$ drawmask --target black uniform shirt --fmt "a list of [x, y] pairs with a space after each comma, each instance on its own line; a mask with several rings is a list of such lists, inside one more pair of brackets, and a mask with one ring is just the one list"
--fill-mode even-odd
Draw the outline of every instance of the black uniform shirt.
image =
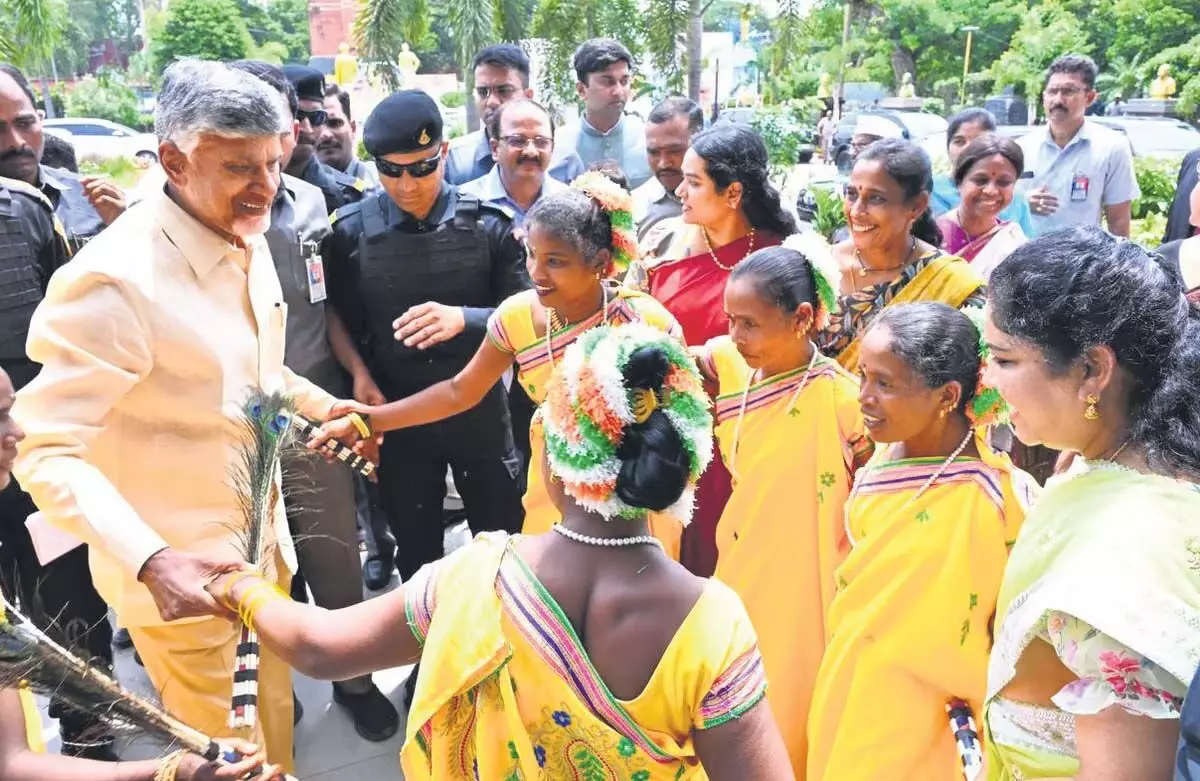
[[35, 376], [38, 367], [25, 356], [25, 339], [33, 312], [43, 296], [53, 272], [68, 261], [68, 252], [51, 204], [38, 190], [23, 182], [0, 178], [0, 364], [9, 374], [15, 388], [19, 389]]
[[[357, 295], [359, 242], [363, 227], [360, 204], [352, 204], [335, 213], [333, 228], [325, 250], [330, 302], [335, 306], [352, 333], [359, 337], [365, 331], [363, 306]], [[495, 205], [480, 204], [480, 216], [488, 244], [488, 253], [491, 259], [491, 277], [495, 304], [491, 307], [463, 307], [467, 330], [482, 333], [495, 306], [511, 295], [530, 287], [523, 248], [512, 232], [512, 215]], [[382, 188], [368, 192], [366, 198], [379, 198], [390, 230], [412, 234], [429, 233], [453, 221], [459, 197], [456, 187], [444, 183], [440, 193], [428, 216], [422, 220], [401, 210]], [[437, 301], [447, 305], [456, 305], [455, 301]]]
[[359, 202], [363, 197], [367, 185], [358, 179], [321, 163], [314, 154], [297, 178], [307, 182], [319, 188], [324, 195], [328, 212], [331, 214], [343, 205]]
[[88, 199], [87, 195], [78, 175], [64, 169], [50, 168], [44, 165], [39, 167], [39, 189], [49, 199], [64, 230], [72, 253], [77, 252], [88, 241], [96, 236], [106, 227], [106, 223]]

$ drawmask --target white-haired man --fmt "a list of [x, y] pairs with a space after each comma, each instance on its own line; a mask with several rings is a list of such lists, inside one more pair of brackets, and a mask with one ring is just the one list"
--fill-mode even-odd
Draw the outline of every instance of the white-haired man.
[[[237, 456], [238, 412], [251, 385], [290, 393], [306, 416], [325, 418], [336, 399], [283, 367], [286, 306], [264, 234], [280, 180], [281, 136], [293, 126], [277, 93], [259, 79], [217, 63], [185, 59], [167, 70], [154, 117], [166, 186], [117, 220], [54, 276], [31, 324], [27, 352], [44, 369], [19, 395], [13, 415], [28, 432], [16, 472], [49, 521], [89, 542], [95, 585], [128, 629], [167, 708], [197, 729], [220, 734], [229, 709], [236, 630], [231, 622], [211, 618], [215, 605], [205, 588], [216, 574], [239, 566], [238, 503], [227, 476]], [[276, 763], [291, 766], [293, 721], [290, 673], [283, 661], [262, 649], [258, 740]], [[285, 585], [295, 561], [281, 502], [266, 534], [277, 552], [266, 568]]]

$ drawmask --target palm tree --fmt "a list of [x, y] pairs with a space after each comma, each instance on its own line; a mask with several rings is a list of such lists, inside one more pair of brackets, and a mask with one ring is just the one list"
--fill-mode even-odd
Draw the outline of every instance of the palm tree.
[[[51, 60], [54, 49], [63, 35], [68, 23], [67, 9], [64, 0], [0, 0], [0, 58], [22, 69], [42, 66]], [[55, 114], [48, 83], [43, 76], [40, 84], [47, 116], [53, 118]]]
[[1147, 74], [1148, 69], [1143, 60], [1143, 52], [1138, 52], [1131, 57], [1117, 56], [1110, 59], [1104, 72], [1097, 77], [1096, 86], [1103, 99], [1107, 102], [1119, 96], [1125, 99], [1136, 97]]

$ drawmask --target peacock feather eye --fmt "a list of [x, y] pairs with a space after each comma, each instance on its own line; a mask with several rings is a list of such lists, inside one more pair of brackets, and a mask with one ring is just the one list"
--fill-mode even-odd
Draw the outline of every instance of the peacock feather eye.
[[278, 413], [269, 424], [269, 427], [272, 432], [276, 434], [280, 434], [288, 428], [289, 419], [287, 415], [283, 413]]

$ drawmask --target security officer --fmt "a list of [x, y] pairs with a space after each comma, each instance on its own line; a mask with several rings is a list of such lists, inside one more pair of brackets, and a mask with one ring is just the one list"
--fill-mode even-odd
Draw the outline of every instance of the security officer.
[[323, 74], [315, 69], [300, 65], [285, 65], [283, 71], [295, 92], [295, 104], [288, 100], [297, 122], [297, 145], [285, 173], [318, 187], [324, 195], [330, 214], [342, 205], [360, 202], [368, 186], [364, 181], [337, 170], [320, 162], [316, 152], [319, 129], [326, 121], [327, 115], [324, 106], [325, 83]]
[[[0, 585], [9, 596], [15, 595], [35, 621], [51, 631], [60, 641], [77, 648], [102, 668], [112, 666], [112, 629], [107, 620], [107, 607], [92, 585], [86, 546], [79, 546], [43, 566], [37, 556], [25, 522], [38, 508], [14, 480], [0, 494]], [[69, 259], [65, 238], [49, 200], [37, 189], [23, 181], [0, 178], [0, 331], [0, 364], [9, 376], [15, 389], [20, 390], [41, 368], [26, 357], [25, 344], [32, 315], [43, 296], [53, 272]], [[64, 754], [101, 760], [116, 761], [111, 739], [94, 716], [72, 711], [52, 701], [49, 715], [58, 719]]]
[[126, 208], [125, 193], [110, 180], [93, 177], [81, 177], [64, 169], [54, 169], [40, 164], [44, 142], [42, 122], [36, 110], [32, 91], [23, 74], [11, 65], [0, 65], [0, 131], [9, 130], [0, 134], [0, 175], [32, 185], [49, 199], [66, 233], [70, 250], [73, 254], [120, 215]]
[[[382, 186], [363, 201], [337, 211], [327, 254], [331, 299], [363, 351], [363, 357], [387, 400], [401, 399], [457, 374], [471, 359], [485, 335], [487, 318], [502, 299], [529, 286], [522, 248], [512, 234], [510, 213], [461, 194], [444, 180], [446, 150], [441, 116], [435, 101], [423, 92], [407, 89], [382, 100], [365, 123], [364, 142], [379, 171]], [[397, 540], [397, 567], [406, 581], [424, 564], [443, 556], [442, 506], [446, 493], [446, 468], [450, 466], [472, 530], [518, 530], [522, 521], [519, 457], [514, 448], [504, 389], [499, 383], [476, 408], [443, 421], [387, 434], [381, 450], [380, 495]], [[393, 324], [398, 318], [410, 322], [412, 331], [405, 342], [395, 338]]]
[[[284, 363], [287, 367], [338, 398], [346, 398], [349, 389], [346, 374], [330, 346], [326, 309], [327, 289], [320, 247], [332, 230], [323, 195], [316, 187], [284, 173], [272, 207], [271, 222], [265, 236], [275, 265], [287, 310]], [[289, 523], [297, 548], [300, 572], [293, 582], [293, 594], [303, 600], [306, 583], [318, 605], [327, 609], [341, 609], [363, 601], [357, 577], [359, 566], [354, 509], [354, 475], [342, 465], [326, 463], [323, 459], [300, 457], [284, 463], [284, 487]], [[398, 712], [368, 675], [333, 684], [334, 700], [350, 711], [359, 735], [373, 742], [387, 740], [398, 731]], [[290, 85], [279, 67], [258, 61], [239, 61], [230, 64], [259, 78], [288, 98]], [[281, 165], [286, 168], [297, 144], [293, 135], [284, 135]], [[297, 722], [303, 712], [297, 699]]]

